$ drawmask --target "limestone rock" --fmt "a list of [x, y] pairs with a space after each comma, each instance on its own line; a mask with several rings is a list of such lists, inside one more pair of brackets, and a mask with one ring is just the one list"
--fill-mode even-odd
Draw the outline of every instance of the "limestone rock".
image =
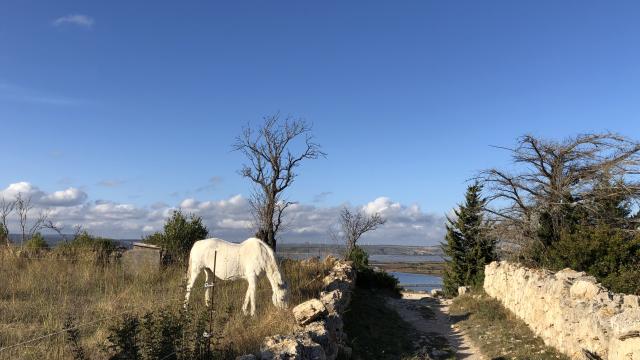
[[466, 294], [469, 290], [469, 287], [465, 286], [462, 286], [458, 287], [458, 295], [462, 295]]
[[623, 298], [623, 306], [626, 308], [633, 308], [640, 309], [640, 297], [635, 295], [624, 295]]
[[292, 334], [288, 335], [277, 335], [266, 338], [261, 347], [261, 359], [276, 360], [308, 359], [321, 360], [335, 360], [339, 353], [350, 355], [350, 348], [345, 347], [346, 335], [343, 331], [343, 324], [341, 316], [350, 302], [352, 290], [355, 285], [355, 278], [356, 274], [351, 263], [328, 257], [324, 261], [331, 264], [332, 268], [323, 280], [324, 286], [319, 299], [312, 299], [301, 304], [291, 310], [296, 320], [301, 327]]
[[573, 283], [570, 289], [570, 293], [573, 298], [589, 300], [594, 298], [600, 292], [601, 288], [598, 284], [593, 281], [579, 279]]
[[613, 331], [613, 336], [619, 337], [634, 332], [640, 333], [640, 309], [626, 309], [625, 311], [611, 317], [610, 321], [611, 327]]
[[312, 299], [298, 305], [292, 309], [293, 314], [297, 322], [301, 325], [306, 325], [327, 314], [327, 309], [321, 301], [317, 299]]
[[325, 265], [329, 266], [333, 266], [336, 262], [337, 260], [337, 258], [331, 255], [327, 255], [323, 261]]
[[437, 289], [432, 289], [430, 292], [431, 295], [435, 297], [443, 295], [443, 293], [442, 289], [436, 288]]
[[266, 338], [261, 349], [261, 358], [264, 360], [327, 360], [324, 351], [320, 345], [316, 343], [307, 336], [287, 336], [278, 335]]
[[320, 293], [320, 300], [325, 306], [329, 312], [336, 312], [340, 313], [344, 312], [349, 304], [351, 296], [351, 291], [345, 291], [338, 289], [331, 291], [324, 291]]
[[525, 322], [535, 334], [541, 337], [547, 345], [552, 346], [574, 359], [581, 358], [585, 350], [603, 359], [614, 360], [640, 360], [640, 304], [637, 296], [611, 293], [593, 278], [581, 272], [565, 269], [554, 274], [545, 270], [525, 268], [519, 265], [502, 261], [489, 264], [485, 267], [484, 289], [488, 295], [497, 299], [508, 309]]
[[582, 277], [586, 275], [584, 272], [579, 272], [569, 268], [564, 268], [566, 269], [561, 270], [555, 274], [556, 279], [569, 280], [573, 280]]
[[330, 331], [327, 323], [323, 320], [311, 323], [304, 327], [304, 331], [308, 333], [309, 337], [315, 342], [321, 345], [327, 358], [330, 359], [337, 357], [338, 351], [338, 340], [335, 333]]

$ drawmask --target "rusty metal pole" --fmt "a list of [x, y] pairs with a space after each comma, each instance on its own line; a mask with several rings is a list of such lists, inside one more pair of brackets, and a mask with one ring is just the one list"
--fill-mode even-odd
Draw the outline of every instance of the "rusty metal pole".
[[[209, 330], [210, 336], [213, 336], [213, 311], [214, 313], [213, 305], [213, 301], [215, 293], [216, 268], [217, 256], [217, 249], [214, 253], [214, 265], [212, 273], [213, 273], [211, 287], [211, 295], [209, 305], [210, 318], [209, 321]], [[210, 343], [211, 339], [209, 339]]]
[[210, 355], [213, 354], [211, 346], [211, 338], [213, 335], [213, 301], [215, 289], [215, 281], [216, 277], [215, 274], [217, 259], [217, 250], [214, 253], [214, 263], [212, 271], [213, 275], [210, 283], [205, 283], [205, 289], [211, 289], [209, 300], [209, 325], [208, 332], [206, 332], [202, 335], [207, 339], [207, 350]]

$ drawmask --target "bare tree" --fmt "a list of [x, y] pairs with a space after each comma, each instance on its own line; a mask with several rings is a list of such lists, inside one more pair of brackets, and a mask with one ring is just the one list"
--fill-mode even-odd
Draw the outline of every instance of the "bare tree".
[[609, 185], [605, 196], [625, 199], [629, 201], [637, 201], [640, 197], [640, 184], [637, 176], [640, 172], [640, 144], [617, 134], [605, 133], [601, 134], [584, 134], [558, 142], [540, 139], [530, 135], [521, 137], [515, 148], [502, 148], [509, 151], [516, 166], [517, 173], [494, 168], [483, 171], [480, 175], [491, 194], [488, 198], [491, 204], [487, 209], [493, 215], [500, 238], [507, 242], [512, 241], [516, 247], [531, 241], [544, 241], [535, 236], [542, 216], [547, 217], [550, 222], [553, 236], [557, 237], [564, 225], [566, 210], [579, 208], [591, 213], [597, 212], [602, 201], [594, 196], [603, 196], [603, 192], [594, 191], [595, 187], [604, 181]]
[[15, 206], [15, 201], [7, 201], [4, 197], [0, 197], [0, 244], [5, 243], [8, 247], [10, 244], [8, 223], [8, 218], [14, 210]]
[[[278, 113], [264, 118], [264, 122], [257, 130], [246, 125], [241, 135], [237, 137], [233, 147], [234, 151], [240, 151], [246, 156], [248, 163], [243, 164], [240, 174], [244, 177], [249, 178], [254, 184], [254, 191], [250, 201], [254, 216], [258, 224], [256, 236], [267, 242], [275, 251], [276, 245], [276, 236], [282, 225], [283, 211], [293, 203], [283, 198], [283, 192], [292, 185], [297, 175], [297, 169], [304, 160], [327, 156], [321, 150], [320, 145], [314, 142], [311, 131], [312, 127], [303, 120], [289, 117], [282, 119]], [[296, 140], [303, 140], [299, 150], [293, 150]]]
[[24, 243], [27, 239], [27, 228], [28, 216], [33, 207], [31, 204], [31, 197], [23, 198], [22, 194], [18, 193], [16, 197], [15, 204], [15, 210], [18, 216], [19, 225], [21, 232], [21, 245], [24, 245]]
[[49, 211], [45, 209], [41, 211], [29, 227], [29, 215], [34, 206], [31, 202], [31, 197], [23, 197], [21, 193], [17, 194], [15, 202], [15, 210], [18, 216], [19, 225], [21, 232], [21, 245], [24, 245], [25, 241], [33, 237], [35, 234], [43, 229], [48, 228], [55, 230], [55, 225], [49, 220]]
[[339, 220], [340, 236], [336, 234], [331, 235], [335, 238], [342, 238], [346, 246], [345, 256], [348, 256], [356, 248], [358, 240], [367, 232], [375, 230], [380, 226], [386, 223], [386, 220], [378, 213], [370, 215], [361, 210], [357, 210], [351, 211], [349, 208], [345, 207], [341, 210]]

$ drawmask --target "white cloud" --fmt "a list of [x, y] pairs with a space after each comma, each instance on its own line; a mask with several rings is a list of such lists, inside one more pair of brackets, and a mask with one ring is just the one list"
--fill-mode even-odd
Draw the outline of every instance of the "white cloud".
[[55, 26], [61, 26], [67, 24], [75, 25], [88, 28], [92, 28], [95, 22], [93, 18], [89, 16], [81, 14], [68, 14], [70, 15], [63, 16], [54, 20], [52, 23]]
[[[252, 235], [254, 222], [247, 199], [239, 194], [223, 199], [205, 201], [194, 198], [185, 198], [175, 206], [160, 202], [144, 206], [100, 200], [88, 201], [89, 196], [75, 187], [48, 193], [28, 182], [17, 182], [0, 191], [0, 196], [10, 199], [19, 193], [30, 195], [36, 207], [35, 211], [44, 208], [49, 209], [53, 220], [69, 231], [76, 225], [81, 225], [90, 232], [97, 235], [116, 238], [136, 239], [162, 229], [165, 220], [175, 209], [201, 216], [212, 237], [217, 237], [234, 241], [240, 241]], [[361, 240], [362, 244], [398, 244], [435, 245], [442, 241], [445, 231], [444, 216], [422, 211], [418, 205], [395, 202], [386, 197], [379, 197], [363, 205], [357, 207], [370, 214], [378, 212], [387, 219], [387, 223], [374, 232], [365, 234]], [[324, 206], [304, 204], [295, 204], [287, 208], [284, 219], [285, 223], [281, 235], [281, 242], [293, 243], [316, 242], [331, 242], [329, 232], [336, 224], [342, 206]]]
[[5, 189], [0, 191], [0, 197], [3, 197], [8, 200], [14, 200], [20, 193], [24, 199], [31, 198], [31, 204], [45, 206], [58, 206], [63, 207], [77, 205], [86, 201], [87, 195], [84, 191], [71, 187], [65, 190], [61, 190], [48, 194], [41, 190], [37, 187], [28, 182], [23, 181], [11, 184]]
[[3, 197], [8, 200], [14, 200], [19, 193], [24, 197], [34, 197], [39, 198], [44, 194], [39, 189], [28, 182], [22, 181], [23, 182], [14, 183], [10, 184], [5, 190], [0, 191], [0, 197]]
[[199, 204], [195, 199], [191, 198], [186, 198], [188, 199], [185, 199], [181, 202], [180, 207], [186, 209], [195, 209], [198, 205]]
[[228, 218], [226, 219], [222, 219], [221, 221], [217, 222], [217, 226], [222, 228], [235, 229], [250, 229], [253, 224], [253, 222], [248, 220], [239, 220]]
[[380, 213], [382, 216], [386, 213], [394, 212], [401, 208], [401, 205], [398, 203], [393, 203], [389, 198], [385, 197], [377, 197], [374, 201], [370, 202], [363, 207], [364, 213], [371, 214]]
[[44, 205], [57, 206], [68, 206], [77, 205], [82, 203], [86, 201], [87, 197], [86, 193], [76, 188], [67, 188], [69, 189], [54, 192], [39, 199], [39, 203]]

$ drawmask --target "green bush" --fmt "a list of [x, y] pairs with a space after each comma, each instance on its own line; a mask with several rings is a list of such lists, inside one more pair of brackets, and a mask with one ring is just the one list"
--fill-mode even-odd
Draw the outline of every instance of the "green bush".
[[351, 250], [347, 255], [346, 259], [353, 262], [354, 267], [357, 271], [356, 284], [359, 287], [365, 289], [378, 289], [388, 291], [393, 295], [400, 295], [399, 280], [382, 270], [380, 271], [373, 270], [369, 265], [369, 257], [366, 251], [362, 248], [356, 245]]
[[369, 257], [366, 251], [360, 247], [356, 245], [347, 255], [347, 260], [352, 261], [355, 268], [358, 270], [364, 269], [369, 267]]
[[229, 357], [226, 352], [215, 350], [226, 318], [217, 314], [215, 318], [213, 327], [214, 333], [210, 340], [212, 347], [208, 346], [208, 341], [204, 334], [208, 328], [209, 314], [206, 309], [195, 314], [182, 311], [174, 312], [165, 308], [153, 312], [149, 312], [141, 316], [130, 314], [123, 316], [122, 320], [110, 327], [106, 349], [109, 359], [113, 360], [136, 359], [164, 359], [199, 360]]
[[188, 258], [190, 249], [196, 241], [204, 239], [208, 237], [208, 230], [202, 222], [202, 218], [193, 214], [186, 216], [180, 211], [174, 211], [171, 217], [165, 223], [162, 233], [153, 234], [144, 239], [144, 242], [160, 246], [163, 250], [163, 261], [165, 264], [174, 263], [184, 263]]
[[7, 245], [7, 247], [11, 243], [9, 239], [9, 232], [7, 228], [2, 224], [0, 224], [0, 246]]
[[108, 348], [111, 353], [110, 360], [134, 360], [141, 359], [139, 341], [139, 335], [140, 321], [136, 316], [130, 315], [124, 315], [122, 321], [120, 323], [109, 328], [110, 334], [108, 337], [109, 344]]
[[390, 292], [393, 295], [400, 295], [399, 280], [391, 275], [384, 271], [376, 271], [370, 268], [363, 268], [358, 270], [356, 280], [356, 285], [361, 288], [368, 289], [378, 289]]
[[32, 252], [36, 252], [49, 249], [49, 245], [46, 242], [43, 237], [40, 233], [36, 233], [25, 243], [25, 247], [28, 251]]
[[543, 261], [545, 266], [554, 270], [558, 270], [568, 267], [578, 271], [584, 271], [595, 277], [612, 291], [633, 294], [640, 294], [640, 234], [633, 234], [622, 229], [604, 224], [594, 226], [577, 226], [573, 232], [563, 233], [560, 237], [544, 254]]
[[72, 259], [79, 259], [83, 258], [92, 260], [99, 264], [106, 264], [119, 258], [120, 254], [118, 250], [118, 244], [113, 240], [99, 237], [95, 237], [84, 231], [76, 236], [70, 241], [59, 244], [54, 249], [54, 254], [60, 257]]

